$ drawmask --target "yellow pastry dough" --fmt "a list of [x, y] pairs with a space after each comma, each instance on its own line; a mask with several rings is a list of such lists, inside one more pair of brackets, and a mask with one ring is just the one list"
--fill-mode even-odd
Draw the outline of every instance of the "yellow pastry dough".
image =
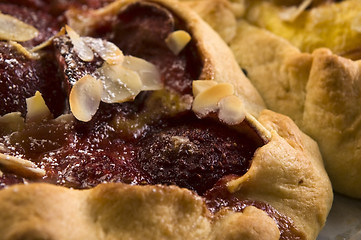
[[327, 170], [336, 191], [354, 197], [361, 198], [361, 163], [359, 155], [361, 140], [360, 109], [361, 98], [360, 94], [361, 86], [360, 63], [337, 56], [327, 49], [318, 49], [311, 53], [303, 53], [285, 40], [265, 30], [255, 27], [244, 21], [239, 21], [237, 36], [230, 45], [241, 67], [247, 70], [248, 76], [264, 98], [269, 108], [292, 117], [301, 129], [317, 141], [320, 147]]
[[328, 3], [302, 11], [298, 17], [292, 21], [287, 21], [282, 18], [282, 13], [291, 7], [280, 6], [268, 1], [248, 1], [250, 2], [245, 15], [245, 19], [251, 23], [262, 28], [269, 30], [277, 35], [286, 39], [303, 52], [307, 52], [311, 53], [316, 49], [322, 47], [328, 48], [336, 54], [354, 58], [359, 58], [361, 30], [361, 14], [360, 16], [361, 6], [359, 0], [348, 0], [337, 3]]

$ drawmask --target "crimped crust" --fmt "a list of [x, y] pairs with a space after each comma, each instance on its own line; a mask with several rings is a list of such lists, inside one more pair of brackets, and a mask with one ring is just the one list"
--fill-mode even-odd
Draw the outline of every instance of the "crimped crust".
[[[359, 116], [360, 94], [360, 58], [359, 1], [355, 0], [342, 1], [337, 3], [325, 1], [309, 1], [311, 9], [303, 12], [295, 19], [290, 21], [281, 17], [283, 11], [290, 10], [308, 1], [260, 1], [237, 1], [243, 8], [242, 15], [234, 14], [233, 19], [228, 16], [228, 21], [217, 21], [218, 26], [216, 30], [222, 35], [222, 29], [228, 29], [234, 37], [229, 43], [235, 55], [240, 66], [247, 72], [250, 79], [265, 100], [268, 108], [291, 117], [301, 129], [318, 142], [325, 162], [326, 168], [333, 183], [334, 191], [356, 198], [361, 198], [361, 164], [359, 151], [360, 147], [360, 120]], [[196, 9], [211, 25], [216, 24], [214, 19], [209, 19], [211, 11], [205, 12], [199, 2], [183, 0], [191, 5], [197, 5]], [[223, 0], [218, 0], [217, 3], [225, 8], [221, 12], [229, 11], [233, 9], [229, 1], [226, 8]], [[237, 27], [234, 26], [235, 19], [238, 19]], [[236, 28], [237, 34], [231, 31]], [[337, 15], [336, 20], [332, 17]]]
[[[274, 220], [262, 211], [252, 206], [248, 207], [241, 213], [235, 213], [226, 209], [214, 215], [209, 212], [201, 198], [187, 190], [172, 186], [132, 186], [119, 183], [114, 185], [109, 183], [87, 190], [74, 190], [47, 184], [15, 185], [0, 192], [0, 219], [1, 224], [0, 233], [6, 239], [23, 239], [25, 235], [45, 239], [169, 239], [241, 239], [245, 236], [249, 239], [279, 239], [279, 230]], [[257, 200], [266, 202], [283, 214], [293, 220], [296, 228], [304, 239], [315, 239], [323, 226], [332, 203], [332, 189], [323, 165], [316, 143], [301, 132], [289, 118], [267, 110], [261, 113], [259, 120], [272, 134], [270, 141], [255, 153], [250, 170], [243, 176], [228, 183], [228, 188], [236, 196], [243, 199]]]
[[[206, 207], [204, 199], [191, 191], [174, 186], [162, 186], [158, 185], [136, 186], [119, 183], [106, 183], [87, 190], [76, 190], [44, 183], [33, 183], [22, 185], [14, 185], [0, 191], [0, 235], [5, 239], [179, 239], [279, 239], [281, 234], [277, 222], [262, 210], [252, 206], [247, 207], [241, 212], [234, 212], [226, 207], [214, 214]], [[325, 222], [332, 203], [332, 188], [324, 168], [317, 144], [310, 138], [301, 132], [289, 118], [265, 109], [260, 96], [239, 68], [231, 52], [221, 38], [193, 12], [178, 2], [166, 0], [150, 1], [167, 7], [185, 21], [199, 49], [204, 65], [200, 78], [221, 83], [231, 83], [235, 89], [235, 94], [244, 104], [245, 119], [266, 143], [254, 153], [249, 171], [244, 175], [227, 183], [227, 188], [230, 193], [240, 199], [263, 202], [271, 206], [284, 216], [290, 219], [300, 239], [315, 239]], [[70, 25], [84, 35], [94, 22], [110, 14], [115, 14], [128, 4], [136, 1], [117, 1], [103, 9], [91, 11], [84, 15], [76, 11], [69, 11]], [[240, 124], [235, 124], [234, 131], [241, 131]], [[80, 19], [87, 22], [86, 26]]]
[[239, 64], [248, 71], [248, 76], [263, 96], [269, 108], [292, 117], [299, 127], [318, 142], [324, 159], [326, 168], [336, 191], [357, 198], [361, 197], [360, 185], [361, 181], [361, 162], [358, 152], [360, 148], [360, 111], [359, 106], [361, 102], [360, 93], [360, 61], [353, 61], [336, 55], [327, 49], [317, 49], [311, 54], [301, 52], [286, 41], [262, 29], [253, 26], [242, 20], [238, 26], [238, 33], [231, 45]]

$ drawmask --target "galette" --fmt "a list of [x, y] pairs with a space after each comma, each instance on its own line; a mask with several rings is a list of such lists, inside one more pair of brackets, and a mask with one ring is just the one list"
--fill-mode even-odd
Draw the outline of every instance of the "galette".
[[325, 222], [333, 200], [332, 188], [324, 167], [317, 143], [298, 129], [290, 118], [266, 109], [262, 98], [239, 67], [231, 51], [219, 36], [192, 10], [180, 2], [171, 0], [133, 1], [38, 1], [26, 0], [14, 2], [5, 0], [0, 3], [0, 101], [0, 235], [2, 239], [206, 239], [315, 239]]
[[[361, 120], [360, 115], [361, 93], [361, 69], [360, 40], [361, 33], [359, 15], [361, 5], [359, 1], [347, 0], [343, 1], [312, 1], [299, 1], [300, 5], [286, 7], [279, 1], [255, 1], [246, 9], [243, 19], [239, 19], [235, 36], [229, 44], [239, 64], [247, 73], [248, 77], [260, 93], [269, 109], [286, 115], [292, 118], [299, 128], [315, 140], [319, 145], [328, 175], [336, 192], [355, 198], [361, 198]], [[285, 11], [291, 14], [295, 19], [284, 18]]]

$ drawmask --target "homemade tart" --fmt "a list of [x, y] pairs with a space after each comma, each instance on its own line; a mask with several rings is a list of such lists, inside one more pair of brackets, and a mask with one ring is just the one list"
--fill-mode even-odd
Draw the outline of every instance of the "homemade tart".
[[[239, 19], [236, 35], [230, 43], [232, 49], [240, 66], [247, 72], [249, 78], [265, 100], [267, 107], [273, 110], [291, 117], [303, 131], [317, 141], [328, 173], [335, 191], [356, 198], [361, 198], [361, 161], [360, 157], [361, 137], [360, 111], [361, 97], [361, 72], [359, 48], [360, 32], [357, 27], [356, 9], [360, 8], [359, 1], [348, 0], [337, 3], [319, 4], [304, 10], [292, 21], [280, 18], [280, 11], [285, 11], [286, 7], [273, 2], [263, 1], [254, 1], [244, 14], [244, 19]], [[334, 12], [338, 13], [336, 20], [329, 21], [335, 16]], [[274, 25], [266, 23], [265, 19], [269, 19]]]
[[[178, 1], [116, 1], [107, 5], [105, 1], [89, 1], [92, 5], [80, 8], [75, 2], [46, 4], [23, 1], [22, 5], [0, 3], [0, 18], [6, 27], [1, 27], [0, 58], [1, 110], [0, 199], [0, 237], [7, 239], [314, 239], [324, 224], [332, 202], [332, 189], [316, 143], [300, 131], [288, 117], [266, 110], [260, 96], [239, 68], [229, 48], [200, 17]], [[3, 34], [11, 23], [14, 34]]]

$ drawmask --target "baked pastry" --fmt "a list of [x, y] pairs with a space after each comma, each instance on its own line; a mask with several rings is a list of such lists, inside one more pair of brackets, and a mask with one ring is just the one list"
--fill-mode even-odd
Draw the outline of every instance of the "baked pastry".
[[[313, 51], [310, 44], [315, 38], [310, 37], [305, 39], [303, 48], [311, 48], [312, 53], [303, 52], [283, 38], [273, 34], [266, 30], [252, 25], [247, 21], [243, 20], [239, 22], [237, 35], [230, 44], [240, 66], [246, 70], [249, 78], [260, 92], [269, 108], [280, 113], [290, 116], [303, 131], [318, 142], [325, 163], [326, 169], [331, 179], [335, 191], [352, 197], [361, 198], [361, 160], [358, 154], [361, 142], [360, 113], [359, 105], [361, 101], [360, 94], [360, 62], [351, 60], [336, 54], [325, 48], [320, 48]], [[339, 8], [343, 16], [347, 16], [346, 6], [353, 6], [355, 1], [346, 1], [314, 8], [299, 17], [315, 16], [313, 13], [328, 13]], [[333, 49], [340, 54], [344, 52], [353, 53], [347, 55], [357, 59], [357, 50], [352, 46], [357, 39], [358, 32], [346, 27], [344, 30], [350, 38], [350, 41], [344, 41], [337, 49], [335, 45]], [[332, 16], [319, 14], [318, 20]], [[339, 38], [329, 37], [334, 41], [329, 42], [332, 46]], [[290, 28], [296, 28], [297, 24], [289, 23]], [[316, 23], [308, 23], [316, 29], [318, 29]], [[337, 21], [349, 21], [339, 17]], [[328, 24], [333, 24], [322, 22], [326, 29]], [[307, 31], [301, 28], [298, 32]], [[353, 15], [352, 10], [348, 14]], [[331, 30], [330, 34], [335, 34]]]
[[[10, 100], [2, 107], [0, 164], [2, 173], [0, 180], [0, 236], [4, 239], [259, 239], [315, 239], [325, 221], [332, 202], [332, 190], [316, 143], [300, 131], [288, 117], [264, 109], [263, 101], [238, 66], [226, 44], [193, 12], [177, 1], [117, 1], [98, 9], [72, 9], [63, 13], [55, 7], [48, 16], [55, 25], [63, 28], [54, 31], [49, 27], [51, 39], [43, 33], [37, 36], [46, 36], [39, 44], [32, 38], [26, 39], [36, 32], [19, 12], [26, 11], [25, 16], [34, 16], [36, 7], [30, 3], [27, 8], [13, 4], [0, 4], [2, 17], [16, 26], [15, 36], [1, 42], [1, 63], [6, 71], [2, 71], [2, 97], [9, 99], [18, 98], [20, 104], [11, 104]], [[19, 88], [25, 81], [30, 84]]]
[[334, 1], [314, 1], [304, 0], [294, 5], [288, 6], [284, 6], [284, 1], [277, 1], [273, 3], [269, 1], [250, 1], [244, 16], [245, 19], [252, 24], [268, 30], [286, 39], [303, 52], [307, 52], [311, 53], [318, 48], [327, 47], [334, 53], [341, 56], [349, 58], [360, 58], [360, 52], [361, 21], [359, 13], [361, 9], [358, 0]]
[[189, 0], [179, 0], [184, 4], [196, 11], [198, 15], [212, 27], [221, 37], [227, 44], [234, 38], [236, 34], [237, 24], [237, 18], [244, 16], [245, 6], [242, 1], [216, 0], [211, 1]]

